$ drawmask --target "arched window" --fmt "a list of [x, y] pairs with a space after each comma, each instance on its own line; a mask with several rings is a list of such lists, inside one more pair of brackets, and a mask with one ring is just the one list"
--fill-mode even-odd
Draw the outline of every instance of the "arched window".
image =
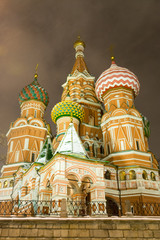
[[13, 187], [14, 183], [14, 180], [11, 180], [9, 186], [9, 187]]
[[100, 149], [100, 153], [103, 154], [104, 154], [104, 148], [101, 144]]
[[119, 171], [119, 175], [120, 181], [122, 181], [126, 180], [126, 175], [125, 171], [121, 171], [120, 173]]
[[156, 177], [154, 172], [151, 172], [150, 175], [150, 177], [152, 181], [156, 181]]
[[142, 178], [146, 180], [148, 179], [148, 175], [146, 171], [144, 170], [143, 169]]
[[137, 150], [140, 150], [139, 143], [139, 141], [136, 141], [136, 146]]
[[136, 174], [134, 170], [130, 170], [129, 173], [129, 180], [137, 179], [136, 178]]
[[50, 181], [51, 180], [48, 180], [46, 186], [47, 188], [51, 188]]
[[104, 174], [104, 178], [110, 180], [111, 179], [111, 175], [110, 171], [107, 170]]
[[35, 153], [32, 152], [31, 158], [31, 162], [34, 162], [35, 160]]
[[89, 124], [93, 126], [94, 126], [94, 119], [95, 121], [94, 116], [90, 115], [89, 118]]
[[110, 152], [110, 146], [111, 145], [107, 144], [107, 153], [109, 156]]
[[97, 157], [97, 148], [96, 144], [93, 144], [92, 147], [93, 157]]
[[89, 143], [87, 142], [85, 142], [84, 145], [86, 151], [89, 151]]
[[3, 184], [3, 187], [6, 188], [8, 187], [8, 181], [6, 179]]
[[34, 113], [34, 118], [38, 117], [37, 116], [37, 110], [35, 110]]

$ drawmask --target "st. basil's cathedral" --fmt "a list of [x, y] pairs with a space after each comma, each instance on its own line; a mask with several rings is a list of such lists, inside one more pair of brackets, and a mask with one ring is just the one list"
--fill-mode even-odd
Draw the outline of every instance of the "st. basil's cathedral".
[[160, 184], [158, 163], [153, 153], [149, 150], [148, 139], [150, 134], [149, 121], [135, 108], [134, 101], [140, 90], [140, 84], [135, 74], [126, 68], [120, 67], [116, 64], [114, 57], [111, 58], [111, 66], [101, 74], [96, 82], [94, 77], [90, 74], [84, 59], [84, 53], [85, 43], [79, 38], [74, 44], [75, 52], [75, 63], [71, 72], [68, 76], [66, 82], [62, 85], [63, 89], [61, 101], [54, 106], [51, 113], [51, 117], [57, 128], [56, 134], [53, 138], [49, 125], [44, 118], [45, 111], [49, 102], [49, 97], [47, 91], [40, 85], [37, 73], [35, 74], [34, 79], [30, 84], [23, 88], [19, 95], [19, 101], [21, 113], [17, 120], [11, 123], [7, 135], [8, 147], [6, 163], [1, 169], [0, 188], [0, 200], [40, 200], [51, 201], [65, 199], [74, 201], [93, 202], [99, 201], [108, 203], [108, 212], [112, 215], [118, 215], [118, 211], [123, 207], [123, 203], [127, 200], [131, 202], [160, 202]]

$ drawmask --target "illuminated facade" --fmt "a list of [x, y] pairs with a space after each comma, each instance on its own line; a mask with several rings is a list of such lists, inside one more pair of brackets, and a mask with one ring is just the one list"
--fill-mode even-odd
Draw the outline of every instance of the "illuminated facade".
[[[90, 75], [84, 60], [84, 50], [85, 46], [84, 42], [79, 39], [73, 44], [76, 52], [76, 59], [72, 70], [63, 86], [62, 101], [54, 106], [51, 113], [51, 117], [53, 121], [57, 126], [57, 135], [52, 139], [50, 128], [43, 116], [49, 100], [46, 90], [39, 85], [37, 73], [35, 74], [34, 81], [23, 89], [19, 96], [19, 100], [21, 111], [21, 116], [13, 123], [11, 123], [10, 128], [7, 134], [8, 142], [8, 150], [6, 163], [2, 168], [2, 175], [0, 181], [0, 200], [14, 199], [27, 200], [55, 200], [64, 198], [74, 200], [97, 201], [106, 201], [115, 204], [115, 208], [111, 214], [117, 214], [119, 206], [126, 200], [134, 201], [155, 202], [159, 201], [160, 193], [160, 186], [157, 161], [148, 146], [148, 138], [150, 133], [148, 120], [134, 107], [134, 98], [139, 94], [140, 86], [137, 76], [127, 69], [117, 66], [113, 57], [111, 67], [102, 73], [95, 84], [95, 78]], [[101, 102], [105, 106], [104, 110]]]

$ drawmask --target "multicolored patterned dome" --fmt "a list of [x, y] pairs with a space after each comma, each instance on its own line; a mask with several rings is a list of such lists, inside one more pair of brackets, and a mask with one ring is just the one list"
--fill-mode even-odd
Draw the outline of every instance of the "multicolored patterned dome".
[[44, 88], [40, 86], [40, 85], [37, 80], [38, 75], [36, 74], [33, 82], [22, 89], [22, 91], [20, 92], [18, 100], [19, 100], [19, 104], [21, 105], [24, 101], [31, 100], [37, 100], [42, 102], [47, 106], [49, 102], [49, 98], [48, 94]]
[[125, 87], [129, 88], [133, 90], [136, 97], [138, 94], [140, 89], [140, 85], [138, 80], [135, 74], [128, 70], [128, 69], [117, 66], [113, 60], [111, 66], [111, 67], [102, 73], [98, 79], [95, 86], [95, 89], [97, 97], [100, 101], [103, 101], [102, 97], [106, 91], [107, 93], [107, 91], [112, 88], [119, 87]]
[[63, 101], [55, 105], [51, 112], [51, 117], [53, 122], [56, 123], [57, 119], [61, 117], [66, 116], [74, 117], [78, 119], [82, 122], [84, 118], [84, 110], [81, 105], [77, 103], [70, 100], [67, 100]]

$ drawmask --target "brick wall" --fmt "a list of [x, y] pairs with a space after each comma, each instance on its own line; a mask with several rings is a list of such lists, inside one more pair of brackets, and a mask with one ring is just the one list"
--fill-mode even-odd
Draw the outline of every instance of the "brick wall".
[[3, 240], [31, 240], [38, 239], [45, 240], [43, 239], [64, 240], [115, 240], [155, 240], [160, 239], [160, 218], [150, 219], [152, 218], [111, 218], [101, 219], [103, 218], [95, 219], [96, 218], [89, 219], [85, 218], [77, 219], [63, 219], [59, 218], [55, 219], [47, 218], [0, 218], [0, 239]]

